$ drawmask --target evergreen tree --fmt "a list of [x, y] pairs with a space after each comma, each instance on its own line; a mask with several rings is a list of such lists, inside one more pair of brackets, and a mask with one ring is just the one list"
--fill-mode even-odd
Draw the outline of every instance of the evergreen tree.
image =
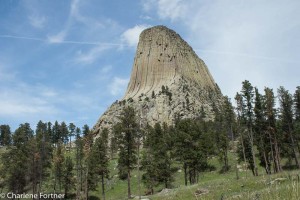
[[48, 175], [47, 170], [49, 167], [51, 163], [52, 149], [51, 140], [51, 136], [47, 131], [47, 123], [43, 123], [42, 121], [39, 121], [36, 127], [36, 132], [35, 130], [36, 136], [35, 138], [36, 142], [36, 159], [38, 163], [36, 164], [38, 165], [36, 171], [39, 175], [38, 179], [39, 187], [39, 192], [41, 191], [43, 179]]
[[118, 165], [120, 178], [124, 177], [124, 173], [126, 176], [128, 184], [128, 198], [131, 198], [131, 172], [134, 168], [137, 161], [136, 144], [138, 129], [138, 125], [136, 119], [136, 115], [135, 110], [131, 107], [125, 107], [119, 117], [119, 122], [114, 126], [114, 130], [115, 138], [116, 136], [118, 142], [119, 152]]
[[173, 171], [171, 167], [171, 154], [170, 150], [171, 150], [169, 143], [170, 139], [168, 132], [168, 128], [165, 123], [162, 128], [157, 122], [153, 128], [149, 126], [147, 128], [147, 134], [146, 139], [144, 144], [145, 146], [145, 152], [143, 156], [143, 167], [146, 172], [143, 176], [143, 181], [147, 186], [149, 190], [153, 193], [153, 187], [158, 185], [159, 183], [163, 183], [166, 189], [168, 188], [173, 179], [172, 174], [173, 176]]
[[294, 106], [295, 120], [297, 123], [300, 122], [300, 86], [297, 86], [294, 96]]
[[244, 118], [245, 124], [247, 128], [248, 137], [251, 150], [251, 155], [252, 159], [251, 163], [253, 163], [253, 166], [252, 171], [254, 176], [258, 176], [258, 169], [256, 163], [255, 155], [254, 150], [254, 144], [253, 125], [253, 98], [254, 96], [253, 87], [249, 81], [247, 80], [246, 80], [242, 83], [242, 87], [241, 94], [243, 99], [244, 109]]
[[243, 126], [243, 125], [245, 122], [245, 116], [244, 118], [245, 112], [245, 106], [243, 102], [243, 99], [241, 94], [237, 93], [235, 97], [237, 108], [236, 106], [237, 114], [237, 130], [240, 136], [239, 139], [239, 143], [237, 151], [237, 152], [239, 163], [242, 159], [244, 162], [244, 164], [246, 164], [248, 159], [250, 166], [251, 169], [255, 168], [252, 166], [254, 165], [251, 166], [252, 161], [251, 163], [252, 157], [250, 152], [250, 157], [249, 158], [249, 153], [246, 154], [246, 149], [250, 149], [249, 145], [249, 141], [245, 135], [245, 130]]
[[85, 124], [82, 129], [82, 132], [83, 136], [87, 136], [90, 132], [89, 126]]
[[68, 127], [69, 129], [69, 133], [68, 131], [69, 135], [68, 133], [69, 139], [70, 151], [71, 149], [71, 147], [72, 137], [76, 135], [75, 134], [76, 126], [72, 123], [70, 123]]
[[93, 144], [93, 137], [91, 133], [90, 135], [90, 130], [88, 133], [87, 131], [83, 137], [83, 144], [84, 162], [84, 166], [85, 182], [84, 192], [85, 194], [85, 199], [88, 199], [89, 197], [89, 191], [94, 189], [96, 186], [96, 184], [94, 180], [94, 174], [92, 169], [95, 164], [93, 159], [90, 159], [92, 146]]
[[73, 172], [74, 164], [70, 156], [67, 156], [63, 163], [63, 181], [62, 179], [64, 190], [65, 198], [68, 198], [69, 194], [69, 192], [72, 188], [74, 184], [73, 175], [74, 177]]
[[215, 137], [216, 144], [219, 158], [222, 163], [223, 161], [223, 166], [221, 172], [227, 172], [229, 169], [228, 157], [229, 145], [228, 131], [230, 131], [230, 128], [226, 122], [224, 116], [225, 118], [225, 107], [223, 104], [221, 112], [217, 109], [214, 109], [215, 117], [214, 125]]
[[280, 108], [279, 110], [280, 114], [279, 117], [281, 121], [281, 131], [287, 136], [288, 140], [288, 149], [290, 148], [292, 152], [290, 156], [294, 158], [297, 167], [300, 168], [300, 162], [299, 164], [296, 148], [296, 146], [298, 142], [295, 137], [293, 119], [293, 99], [291, 94], [285, 88], [281, 86], [278, 90], [278, 95]]
[[77, 176], [76, 183], [77, 187], [76, 188], [76, 198], [79, 199], [80, 199], [80, 192], [83, 191], [83, 166], [84, 152], [83, 148], [84, 144], [83, 145], [83, 140], [80, 135], [81, 133], [81, 132], [80, 128], [77, 127], [75, 131], [76, 135], [76, 142], [75, 140], [76, 148], [76, 178]]
[[[54, 152], [53, 161], [53, 171], [54, 181], [53, 185], [54, 193], [57, 193], [62, 191], [62, 180], [64, 171], [63, 170], [64, 157], [63, 146], [61, 141], [60, 140], [57, 144], [57, 146]], [[57, 183], [58, 185], [58, 190], [57, 187]]]
[[12, 141], [11, 142], [12, 138], [11, 133], [9, 125], [1, 125], [0, 128], [0, 145], [5, 146], [10, 145]]
[[255, 93], [254, 114], [255, 118], [254, 121], [254, 135], [255, 139], [258, 149], [259, 153], [260, 165], [261, 165], [266, 168], [265, 169], [267, 174], [271, 174], [271, 160], [270, 155], [271, 149], [269, 141], [269, 138], [267, 134], [266, 122], [265, 111], [265, 103], [263, 97], [259, 92], [257, 88], [255, 88]]
[[225, 124], [227, 131], [228, 135], [230, 135], [232, 141], [234, 141], [235, 138], [233, 130], [233, 127], [235, 123], [235, 117], [234, 108], [229, 97], [227, 96], [225, 96], [225, 100], [224, 100], [222, 112], [223, 112]]
[[97, 139], [96, 139], [91, 151], [91, 154], [89, 158], [90, 166], [91, 166], [89, 171], [93, 176], [91, 181], [95, 182], [95, 186], [96, 186], [99, 179], [101, 180], [102, 190], [102, 198], [105, 200], [105, 179], [110, 177], [109, 176], [109, 171], [108, 167], [109, 163], [108, 150], [108, 129], [105, 128]]
[[299, 144], [300, 140], [300, 86], [297, 86], [294, 96], [294, 113], [295, 119], [294, 123], [295, 135], [297, 142], [298, 140], [297, 144], [298, 150], [300, 154], [300, 148]]
[[61, 138], [61, 132], [60, 123], [59, 125], [58, 121], [55, 121], [54, 125], [53, 125], [52, 129], [51, 133], [52, 131], [52, 138], [51, 136], [52, 140], [52, 143], [55, 144], [55, 147]]
[[30, 151], [30, 147], [29, 143], [33, 136], [33, 131], [28, 123], [20, 125], [13, 135], [13, 142], [11, 147], [8, 147], [6, 152], [1, 155], [2, 169], [0, 170], [1, 174], [1, 177], [3, 177], [5, 185], [7, 186], [8, 190], [16, 194], [21, 194], [25, 191], [25, 187], [29, 184], [30, 176], [28, 172], [30, 168], [30, 157], [31, 159]]
[[276, 128], [276, 118], [275, 99], [274, 94], [272, 89], [266, 87], [264, 91], [265, 91], [265, 96], [264, 94], [265, 102], [265, 108], [266, 126], [266, 130], [269, 137], [269, 139], [271, 150], [272, 159], [274, 164], [274, 172], [278, 172], [282, 171], [280, 153], [280, 145], [281, 141], [280, 136]]
[[175, 155], [177, 158], [183, 165], [185, 181], [186, 186], [189, 178], [190, 184], [194, 184], [198, 182], [199, 172], [205, 171], [208, 167], [208, 157], [213, 154], [214, 145], [213, 144], [214, 140], [211, 140], [212, 131], [207, 127], [211, 127], [204, 121], [196, 124], [193, 120], [189, 119], [183, 119], [175, 124], [175, 128], [174, 145]]
[[27, 145], [29, 149], [28, 158], [27, 156], [28, 160], [29, 166], [28, 172], [29, 170], [28, 177], [29, 175], [29, 180], [31, 183], [32, 189], [32, 193], [35, 194], [36, 194], [39, 189], [40, 191], [40, 186], [38, 189], [38, 185], [40, 185], [41, 178], [42, 176], [41, 163], [41, 153], [38, 148], [38, 144], [36, 138], [37, 137], [32, 137], [29, 141]]
[[60, 126], [60, 131], [61, 135], [59, 139], [65, 144], [67, 144], [69, 135], [69, 132], [68, 127], [65, 122], [62, 122]]

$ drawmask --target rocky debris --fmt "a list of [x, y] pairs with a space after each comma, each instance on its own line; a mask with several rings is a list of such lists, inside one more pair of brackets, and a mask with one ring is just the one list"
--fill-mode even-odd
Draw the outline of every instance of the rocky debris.
[[230, 198], [234, 199], [242, 199], [242, 195], [238, 194], [239, 195], [235, 195]]
[[271, 181], [270, 182], [271, 186], [272, 185], [276, 183], [279, 184], [286, 181], [288, 179], [286, 178], [277, 178]]
[[[151, 200], [146, 196], [141, 196], [141, 200]], [[134, 199], [140, 199], [139, 196], [135, 196]]]
[[173, 190], [175, 189], [171, 189], [165, 188], [163, 189], [161, 189], [163, 190], [159, 192], [158, 195], [161, 196], [166, 196], [175, 191]]
[[117, 117], [125, 106], [133, 106], [138, 113], [140, 122], [143, 126], [147, 123], [153, 125], [157, 122], [164, 122], [170, 125], [175, 123], [175, 117], [186, 118], [198, 118], [203, 110], [207, 120], [214, 118], [213, 111], [213, 107], [218, 107], [223, 99], [221, 92], [217, 85], [214, 81], [206, 65], [196, 54], [193, 50], [178, 34], [164, 26], [156, 26], [145, 30], [141, 33], [135, 57], [130, 80], [126, 93], [122, 99], [112, 104], [108, 109], [100, 118], [94, 127], [95, 135], [103, 128], [110, 128], [118, 121]]
[[205, 188], [200, 188], [196, 190], [194, 194], [195, 194], [196, 197], [210, 193], [209, 192], [209, 190]]

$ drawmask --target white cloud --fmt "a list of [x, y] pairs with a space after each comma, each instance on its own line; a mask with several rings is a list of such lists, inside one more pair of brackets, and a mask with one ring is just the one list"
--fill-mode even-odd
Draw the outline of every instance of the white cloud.
[[41, 29], [44, 27], [46, 20], [47, 19], [43, 16], [36, 15], [32, 15], [28, 17], [29, 21], [32, 26], [36, 28]]
[[76, 58], [74, 60], [75, 62], [83, 64], [90, 64], [94, 63], [97, 59], [99, 59], [102, 53], [106, 50], [110, 49], [113, 46], [104, 45], [100, 45], [90, 49], [87, 53], [82, 53], [82, 51], [77, 52]]
[[106, 74], [112, 70], [112, 66], [110, 65], [106, 65], [108, 66], [104, 66], [101, 70], [101, 74], [102, 73]]
[[70, 28], [72, 24], [73, 17], [76, 17], [78, 14], [78, 10], [79, 0], [73, 0], [70, 5], [70, 12], [66, 22], [63, 28], [63, 29], [56, 34], [52, 35], [48, 35], [47, 37], [47, 41], [50, 43], [60, 43], [64, 42], [65, 38], [68, 34]]
[[127, 29], [121, 36], [121, 40], [127, 45], [131, 47], [136, 47], [139, 40], [139, 36], [141, 32], [145, 29], [149, 27], [149, 25], [137, 25], [132, 28]]
[[152, 6], [151, 12], [156, 10], [158, 16], [162, 19], [169, 20], [178, 25], [184, 25], [186, 34], [185, 38], [197, 52], [200, 57], [205, 61], [212, 74], [224, 93], [232, 97], [240, 90], [242, 81], [247, 79], [262, 90], [265, 85], [275, 89], [281, 85], [285, 85], [291, 92], [299, 83], [299, 79], [297, 75], [300, 74], [300, 61], [298, 53], [300, 50], [300, 40], [297, 39], [300, 34], [300, 14], [297, 9], [300, 5], [300, 1], [292, 0], [284, 2], [279, 0], [271, 1], [238, 1], [222, 0], [212, 1], [206, 0], [202, 1], [194, 0], [186, 1], [174, 0], [148, 0], [153, 4], [147, 4]]
[[114, 96], [122, 95], [124, 94], [128, 84], [129, 80], [128, 78], [125, 79], [117, 77], [114, 77], [112, 83], [108, 86], [110, 90], [110, 93]]
[[[188, 11], [188, 6], [190, 2], [191, 1], [175, 0], [143, 0], [142, 3], [143, 9], [147, 12], [152, 12], [153, 10], [157, 11], [158, 16], [162, 19], [170, 19], [173, 21], [180, 18], [184, 17], [184, 15], [186, 15]], [[191, 14], [190, 11], [189, 14]]]
[[156, 0], [141, 0], [141, 3], [144, 11], [145, 10], [147, 12], [151, 11], [153, 8], [156, 2]]
[[164, 19], [169, 18], [172, 20], [174, 20], [178, 18], [180, 18], [185, 14], [186, 14], [187, 9], [187, 5], [181, 0], [159, 0], [158, 3], [158, 12], [160, 17]]
[[30, 86], [23, 83], [19, 83], [16, 85], [12, 86], [9, 88], [0, 88], [0, 116], [5, 117], [13, 117], [17, 118], [26, 116], [29, 118], [36, 114], [40, 114], [49, 115], [57, 114], [59, 113], [58, 109], [53, 106], [50, 101], [47, 97], [49, 97], [49, 89], [45, 90], [39, 86]]
[[2, 63], [0, 63], [0, 83], [2, 82], [13, 81], [15, 79], [16, 73], [17, 72], [14, 72], [10, 70], [10, 71], [8, 70], [6, 65]]
[[57, 34], [55, 35], [48, 35], [47, 37], [47, 41], [50, 43], [60, 43], [64, 42], [65, 37], [66, 37], [67, 32], [65, 29], [63, 30]]

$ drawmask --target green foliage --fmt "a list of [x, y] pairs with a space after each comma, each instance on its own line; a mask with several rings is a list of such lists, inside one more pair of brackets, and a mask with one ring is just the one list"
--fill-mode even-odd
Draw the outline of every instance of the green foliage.
[[285, 137], [287, 138], [286, 143], [284, 147], [285, 152], [288, 157], [296, 159], [295, 160], [296, 165], [300, 170], [300, 165], [297, 154], [296, 146], [298, 146], [298, 152], [299, 150], [299, 141], [297, 141], [297, 137], [295, 134], [294, 129], [293, 108], [293, 98], [291, 94], [285, 88], [281, 86], [278, 90], [278, 97], [280, 106], [279, 111], [280, 126], [280, 130]]
[[89, 188], [94, 191], [97, 187], [98, 182], [101, 180], [102, 182], [102, 191], [104, 195], [104, 178], [109, 178], [109, 171], [108, 167], [109, 163], [108, 150], [108, 129], [104, 129], [100, 135], [95, 141], [91, 149], [91, 151], [90, 155], [88, 159], [89, 173], [89, 177], [90, 181], [89, 182], [92, 187]]
[[67, 156], [63, 163], [63, 180], [63, 184], [65, 196], [67, 198], [69, 194], [69, 192], [74, 186], [74, 175], [73, 171], [74, 167], [74, 164], [70, 156]]
[[120, 178], [124, 177], [124, 174], [127, 173], [128, 189], [128, 197], [130, 198], [131, 194], [130, 189], [130, 173], [132, 169], [134, 169], [137, 159], [136, 145], [138, 133], [138, 125], [136, 121], [136, 115], [135, 110], [131, 107], [125, 107], [119, 117], [119, 121], [114, 127], [114, 131], [115, 137], [117, 141], [119, 149], [119, 155], [118, 162], [119, 176]]
[[62, 182], [64, 171], [63, 171], [64, 155], [62, 142], [58, 142], [56, 149], [54, 150], [53, 163], [53, 169], [52, 167], [54, 179], [53, 185], [54, 191], [61, 191], [62, 189]]
[[4, 180], [4, 184], [8, 187], [9, 190], [17, 194], [21, 194], [25, 191], [25, 187], [28, 185], [30, 180], [32, 180], [31, 173], [28, 173], [30, 167], [32, 155], [31, 149], [32, 145], [30, 145], [33, 135], [33, 131], [28, 123], [20, 124], [19, 128], [15, 132], [13, 136], [13, 146], [8, 147], [8, 151], [2, 154], [1, 158], [2, 166], [1, 171], [1, 176]]
[[87, 136], [90, 132], [90, 130], [89, 126], [85, 124], [82, 129], [82, 132], [83, 136]]
[[142, 166], [145, 171], [143, 175], [143, 181], [148, 189], [153, 193], [153, 188], [161, 183], [164, 184], [165, 188], [168, 188], [173, 180], [173, 171], [171, 165], [171, 139], [169, 135], [169, 128], [165, 123], [162, 128], [160, 124], [156, 122], [155, 127], [147, 126], [146, 134], [146, 138], [144, 144], [144, 150], [142, 162]]
[[10, 145], [12, 141], [12, 138], [10, 129], [9, 125], [1, 125], [0, 128], [0, 145], [5, 146]]
[[199, 172], [202, 172], [209, 168], [207, 161], [209, 156], [213, 153], [214, 149], [213, 140], [211, 140], [211, 132], [208, 128], [208, 124], [204, 121], [197, 122], [190, 119], [185, 119], [177, 122], [175, 126], [174, 141], [175, 149], [175, 153], [174, 151], [176, 157], [183, 165], [184, 172], [185, 176], [185, 185], [187, 185], [187, 181], [188, 177], [191, 184], [195, 184], [198, 180], [198, 176]]

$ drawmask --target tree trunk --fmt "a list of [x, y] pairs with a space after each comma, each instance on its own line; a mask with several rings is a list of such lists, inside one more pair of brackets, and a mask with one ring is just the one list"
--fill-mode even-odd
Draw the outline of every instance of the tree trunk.
[[254, 149], [253, 134], [252, 127], [250, 127], [250, 136], [251, 152], [253, 161], [254, 169], [254, 176], [258, 176], [258, 168], [257, 168], [255, 156]]
[[295, 142], [293, 136], [291, 132], [289, 132], [290, 139], [292, 144], [292, 149], [294, 156], [295, 162], [298, 168], [299, 170], [300, 168], [300, 167], [296, 152], [295, 147]]
[[281, 161], [280, 154], [280, 150], [278, 144], [277, 139], [278, 138], [274, 137], [275, 141], [274, 140], [275, 146], [275, 153], [277, 166], [278, 172], [281, 172], [282, 170], [281, 164], [280, 161]]
[[131, 188], [130, 183], [131, 179], [130, 174], [130, 169], [128, 168], [127, 176], [128, 184], [128, 199], [131, 199]]
[[79, 146], [78, 148], [78, 144], [76, 141], [76, 167], [77, 165], [76, 169], [77, 173], [77, 177], [75, 178], [77, 178], [77, 182], [76, 195], [76, 199], [79, 200], [80, 198], [80, 185], [81, 183], [80, 178], [79, 163], [79, 154], [78, 150]]
[[103, 172], [101, 177], [102, 181], [102, 196], [103, 200], [105, 200], [105, 190], [104, 179], [104, 175]]
[[188, 183], [187, 176], [187, 166], [185, 162], [184, 164], [184, 176], [185, 182], [185, 186], [187, 186], [187, 181]]
[[85, 184], [85, 199], [88, 200], [88, 195], [89, 197], [88, 192], [88, 167], [87, 165], [86, 170]]
[[[239, 134], [241, 135], [241, 139], [243, 154], [244, 164], [246, 164], [246, 159], [245, 148], [243, 138], [243, 134]], [[247, 167], [246, 170], [247, 172]]]

